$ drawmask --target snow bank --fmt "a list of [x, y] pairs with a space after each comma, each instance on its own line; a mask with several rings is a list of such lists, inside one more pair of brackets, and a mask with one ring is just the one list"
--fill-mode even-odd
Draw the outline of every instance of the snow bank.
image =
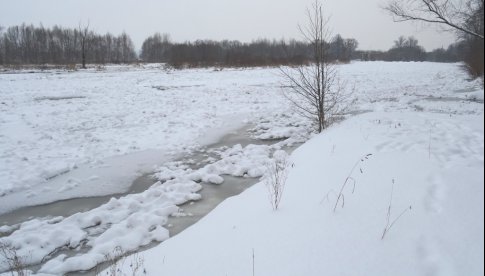
[[[251, 275], [254, 264], [256, 275], [393, 275], [483, 275], [484, 214], [483, 201], [484, 162], [483, 115], [447, 115], [415, 112], [383, 113], [376, 112], [354, 117], [324, 132], [297, 149], [292, 156], [294, 166], [291, 170], [279, 211], [272, 211], [263, 182], [257, 184], [239, 196], [228, 199], [195, 225], [143, 254], [147, 275]], [[350, 184], [344, 191], [345, 205], [333, 212], [338, 192], [347, 177], [355, 179], [355, 192]], [[384, 239], [381, 239], [386, 223], [389, 204], [391, 223], [402, 211], [407, 210], [389, 230]], [[361, 158], [370, 153], [372, 157], [360, 163]], [[356, 161], [359, 167], [349, 174]], [[433, 126], [431, 134], [425, 126]]]

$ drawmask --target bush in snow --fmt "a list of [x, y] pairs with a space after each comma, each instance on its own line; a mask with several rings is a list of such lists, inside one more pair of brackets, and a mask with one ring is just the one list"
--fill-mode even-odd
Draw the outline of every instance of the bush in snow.
[[28, 271], [26, 269], [25, 271], [24, 258], [18, 255], [16, 248], [4, 242], [0, 242], [0, 264], [3, 264], [0, 267], [0, 272], [1, 274], [3, 265], [6, 265], [8, 271], [12, 272], [12, 275], [16, 275], [21, 276], [28, 275]]
[[288, 156], [285, 151], [281, 150], [277, 150], [273, 155], [273, 160], [269, 161], [267, 165], [267, 170], [265, 179], [266, 185], [268, 189], [269, 195], [269, 199], [273, 210], [277, 210], [281, 200], [283, 194], [288, 173], [288, 169], [290, 165], [290, 161], [288, 160]]

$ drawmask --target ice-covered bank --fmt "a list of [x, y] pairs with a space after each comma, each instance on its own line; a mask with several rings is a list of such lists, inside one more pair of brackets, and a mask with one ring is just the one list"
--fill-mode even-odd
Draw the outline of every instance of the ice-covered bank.
[[[292, 156], [294, 166], [291, 170], [279, 211], [272, 211], [264, 183], [257, 184], [239, 196], [228, 199], [198, 223], [173, 238], [142, 254], [147, 275], [252, 275], [254, 266], [255, 275], [474, 275], [483, 275], [484, 239], [484, 170], [483, 111], [476, 115], [459, 115], [407, 112], [389, 113], [379, 112], [360, 115], [331, 128], [297, 149]], [[348, 176], [355, 180], [355, 191], [350, 183], [344, 191], [345, 205], [340, 202], [335, 212], [336, 195]], [[351, 175], [350, 172], [356, 161], [359, 165]], [[366, 154], [373, 154], [366, 160], [359, 162]], [[388, 230], [386, 236], [381, 239], [386, 225]], [[402, 216], [389, 228], [391, 224], [403, 212]]]

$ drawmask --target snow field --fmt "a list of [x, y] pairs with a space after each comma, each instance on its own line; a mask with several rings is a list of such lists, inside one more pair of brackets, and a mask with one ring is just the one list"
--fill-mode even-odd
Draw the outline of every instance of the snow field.
[[[154, 241], [165, 241], [142, 255], [149, 275], [251, 275], [251, 251], [255, 251], [257, 275], [349, 275], [363, 274], [378, 275], [482, 275], [483, 237], [483, 206], [483, 90], [474, 83], [466, 82], [457, 64], [368, 62], [340, 66], [341, 76], [354, 91], [353, 114], [361, 113], [315, 137], [308, 130], [309, 122], [293, 117], [282, 95], [281, 80], [276, 69], [226, 70], [190, 70], [163, 72], [153, 67], [137, 69], [108, 68], [103, 72], [86, 72], [0, 75], [1, 118], [0, 147], [2, 151], [0, 177], [5, 185], [1, 187], [0, 212], [31, 203], [48, 202], [64, 198], [102, 194], [127, 189], [131, 179], [142, 171], [156, 170], [155, 178], [161, 181], [143, 193], [112, 200], [99, 208], [65, 218], [35, 219], [16, 226], [1, 226], [0, 231], [10, 234], [0, 240], [13, 245], [34, 264], [62, 247], [79, 248], [86, 243], [91, 249], [73, 256], [62, 254], [44, 264], [39, 272], [56, 275], [68, 271], [93, 267], [118, 246], [127, 252]], [[169, 215], [180, 215], [178, 204], [199, 199], [200, 180], [223, 186], [221, 174], [260, 178], [264, 173], [264, 166], [282, 146], [306, 141], [310, 137], [314, 137], [292, 155], [295, 167], [291, 170], [279, 212], [272, 212], [263, 181], [239, 196], [228, 199], [200, 222], [170, 239], [164, 226]], [[222, 148], [216, 154], [221, 158], [195, 170], [188, 164], [167, 161], [179, 155], [201, 149], [200, 145], [218, 137], [204, 138], [204, 132], [235, 121], [238, 126], [244, 121], [256, 124], [249, 134], [258, 139], [290, 138], [273, 146], [253, 145]], [[368, 153], [374, 154], [351, 175], [356, 181], [355, 194], [345, 188], [345, 206], [332, 213], [336, 195], [354, 163]], [[394, 185], [391, 220], [411, 205], [411, 210], [405, 213], [381, 242], [393, 181]], [[120, 170], [119, 166], [134, 157], [140, 160]], [[112, 175], [116, 170], [126, 172], [121, 179]], [[152, 156], [151, 161], [140, 167], [146, 156]]]
[[[36, 205], [73, 197], [103, 195], [127, 190], [136, 176], [143, 172], [152, 171], [154, 166], [188, 153], [204, 144], [215, 142], [226, 132], [243, 126], [245, 122], [265, 114], [286, 110], [285, 100], [281, 96], [276, 70], [258, 69], [245, 71], [233, 70], [216, 71], [210, 70], [166, 71], [149, 66], [145, 69], [109, 67], [104, 71], [19, 73], [15, 74], [0, 74], [0, 149], [2, 153], [0, 160], [0, 214], [28, 204]], [[112, 177], [118, 172], [122, 172], [123, 177]], [[122, 163], [116, 161], [126, 155]], [[79, 169], [83, 171], [81, 176], [76, 174]]]
[[[2, 154], [0, 160], [0, 196], [0, 214], [27, 204], [34, 205], [75, 197], [102, 195], [125, 191], [138, 174], [152, 170], [154, 166], [196, 149], [198, 145], [216, 141], [220, 135], [210, 133], [222, 133], [229, 128], [236, 128], [244, 123], [262, 117], [262, 129], [269, 129], [263, 123], [280, 125], [263, 135], [255, 133], [254, 138], [267, 139], [294, 136], [304, 130], [308, 123], [282, 114], [292, 114], [281, 94], [284, 84], [277, 69], [261, 69], [215, 71], [210, 69], [173, 71], [165, 71], [155, 66], [129, 67], [112, 66], [103, 71], [63, 72], [52, 71], [31, 73], [0, 74], [0, 147]], [[355, 105], [353, 112], [411, 110], [451, 113], [475, 113], [476, 99], [483, 102], [483, 95], [477, 85], [455, 80], [467, 77], [458, 70], [458, 64], [364, 62], [341, 66], [341, 75], [349, 90], [354, 90]], [[117, 171], [123, 171], [122, 177], [113, 177]], [[460, 99], [460, 104], [456, 106], [456, 99]]]

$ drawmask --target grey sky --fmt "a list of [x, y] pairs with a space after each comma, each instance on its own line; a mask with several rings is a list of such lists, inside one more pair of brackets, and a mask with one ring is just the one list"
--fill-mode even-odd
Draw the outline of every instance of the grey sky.
[[[57, 24], [67, 27], [77, 27], [79, 22], [88, 23], [98, 33], [110, 32], [116, 34], [126, 31], [133, 39], [138, 49], [146, 37], [156, 32], [169, 33], [174, 41], [181, 41], [201, 39], [236, 39], [242, 41], [249, 41], [259, 38], [301, 38], [296, 25], [305, 23], [305, 10], [314, 0], [0, 0], [0, 26], [18, 25], [24, 23], [42, 24], [47, 27]], [[356, 38], [359, 42], [359, 49], [388, 50], [399, 35], [415, 36], [423, 47], [429, 50], [442, 46], [446, 47], [455, 40], [452, 33], [439, 31], [436, 27], [410, 23], [395, 23], [379, 6], [386, 0], [325, 0], [324, 5], [327, 14], [331, 16], [330, 25], [334, 34], [339, 33], [346, 38]]]

